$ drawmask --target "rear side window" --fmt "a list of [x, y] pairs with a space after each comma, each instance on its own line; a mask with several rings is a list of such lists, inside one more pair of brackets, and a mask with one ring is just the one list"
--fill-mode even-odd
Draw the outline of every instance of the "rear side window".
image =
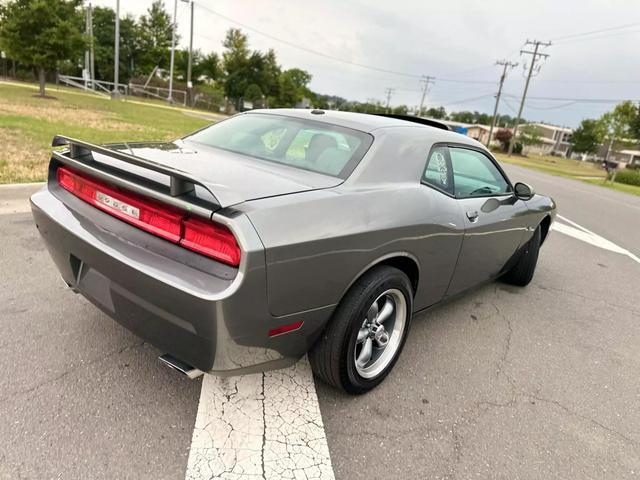
[[447, 146], [433, 148], [428, 158], [422, 180], [423, 182], [451, 195], [453, 195], [454, 191], [453, 179], [451, 163]]
[[509, 184], [494, 163], [487, 156], [480, 152], [465, 148], [449, 147], [450, 156], [453, 173], [455, 188], [455, 196], [458, 198], [464, 198], [478, 196], [484, 196], [497, 195], [509, 193], [511, 189]]
[[372, 137], [366, 133], [321, 122], [272, 114], [252, 113], [237, 116], [213, 125], [189, 136], [185, 139], [256, 158], [346, 179], [360, 161], [373, 141]]

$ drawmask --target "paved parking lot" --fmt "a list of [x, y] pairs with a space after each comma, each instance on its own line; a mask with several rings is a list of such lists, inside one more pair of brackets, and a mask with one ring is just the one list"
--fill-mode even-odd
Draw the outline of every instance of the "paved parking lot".
[[[404, 353], [391, 376], [379, 388], [362, 397], [347, 397], [319, 383], [305, 383], [310, 377], [304, 363], [293, 372], [221, 382], [214, 379], [201, 393], [202, 379], [189, 382], [155, 361], [159, 352], [105, 317], [82, 298], [65, 289], [43, 247], [28, 213], [21, 211], [20, 202], [10, 203], [6, 189], [0, 192], [0, 267], [0, 437], [0, 478], [203, 478], [217, 466], [212, 458], [205, 469], [194, 467], [192, 440], [204, 457], [242, 447], [242, 435], [220, 442], [206, 421], [198, 426], [210, 443], [203, 445], [194, 434], [195, 418], [219, 417], [214, 395], [229, 399], [232, 392], [248, 391], [237, 412], [258, 411], [256, 423], [248, 422], [246, 433], [258, 424], [257, 446], [233, 457], [233, 464], [265, 478], [331, 476], [331, 467], [337, 479], [384, 478], [503, 478], [507, 479], [636, 478], [640, 476], [640, 276], [640, 236], [640, 198], [507, 165], [510, 178], [527, 181], [556, 200], [563, 218], [544, 246], [533, 283], [523, 290], [495, 282], [416, 317]], [[280, 408], [269, 388], [291, 392], [289, 416], [269, 420], [268, 408]], [[269, 464], [279, 444], [289, 463]], [[224, 478], [242, 478], [241, 470], [221, 466]], [[306, 462], [314, 456], [306, 469], [296, 470], [289, 464]], [[286, 435], [270, 434], [269, 425]]]

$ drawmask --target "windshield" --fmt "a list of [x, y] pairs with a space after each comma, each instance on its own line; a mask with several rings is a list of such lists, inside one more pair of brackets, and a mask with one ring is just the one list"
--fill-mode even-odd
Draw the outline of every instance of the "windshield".
[[319, 122], [271, 114], [243, 114], [218, 123], [192, 134], [185, 139], [264, 160], [342, 178], [346, 178], [364, 155], [373, 140], [371, 136], [362, 132]]

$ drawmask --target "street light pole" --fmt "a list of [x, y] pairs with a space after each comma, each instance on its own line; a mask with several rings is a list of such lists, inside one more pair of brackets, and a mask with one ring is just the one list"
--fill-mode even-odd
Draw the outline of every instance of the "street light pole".
[[114, 89], [112, 93], [112, 98], [118, 98], [119, 94], [118, 88], [119, 78], [119, 41], [120, 37], [119, 20], [120, 4], [120, 0], [116, 0], [115, 32], [114, 61]]
[[175, 56], [175, 40], [176, 34], [177, 12], [177, 4], [178, 0], [174, 0], [174, 9], [172, 29], [172, 39], [170, 61], [170, 71], [169, 88], [169, 92], [167, 101], [170, 103], [173, 103], [173, 96], [172, 98], [173, 90], [174, 62]]
[[190, 2], [190, 40], [189, 45], [188, 64], [187, 79], [188, 101], [188, 105], [192, 107], [192, 66], [193, 46], [194, 6], [194, 1], [192, 0]]
[[90, 50], [90, 67], [91, 89], [95, 91], [95, 60], [94, 49], [95, 41], [93, 31], [93, 15], [92, 6], [89, 2], [89, 24]]

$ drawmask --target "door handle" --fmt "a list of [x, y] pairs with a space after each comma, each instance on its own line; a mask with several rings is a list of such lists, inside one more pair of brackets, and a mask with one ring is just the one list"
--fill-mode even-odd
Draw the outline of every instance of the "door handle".
[[467, 210], [466, 215], [469, 220], [469, 221], [473, 222], [477, 221], [478, 217], [478, 211], [476, 210], [472, 211], [468, 211]]

